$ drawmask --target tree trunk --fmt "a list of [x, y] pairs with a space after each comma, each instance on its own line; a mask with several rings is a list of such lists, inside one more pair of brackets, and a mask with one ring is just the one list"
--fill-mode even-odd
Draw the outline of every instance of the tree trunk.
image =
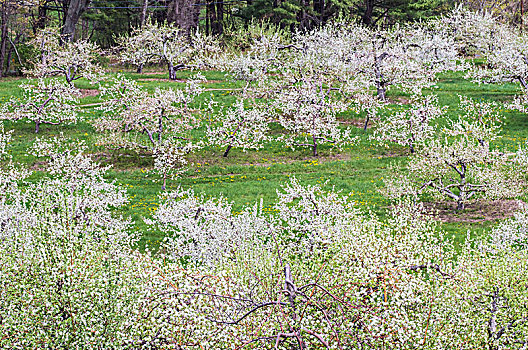
[[213, 35], [221, 35], [223, 34], [224, 16], [224, 12], [223, 1], [215, 1], [216, 5], [216, 18], [217, 20], [214, 28], [213, 29]]
[[80, 17], [87, 7], [91, 0], [70, 0], [68, 8], [66, 14], [64, 18], [64, 23], [62, 33], [64, 36], [64, 40], [69, 41], [73, 39], [75, 32], [75, 28], [78, 21]]
[[372, 20], [374, 9], [374, 0], [366, 0], [364, 1], [365, 7], [365, 11], [362, 17], [362, 23], [367, 26], [370, 26], [372, 22]]
[[207, 32], [208, 35], [219, 35], [223, 33], [223, 3], [219, 2], [215, 0], [211, 0], [206, 6], [206, 17], [208, 25]]
[[169, 79], [172, 80], [176, 80], [176, 74], [177, 70], [171, 62], [168, 63]]
[[528, 85], [526, 81], [524, 80], [526, 79], [520, 78], [519, 79], [519, 80], [521, 84], [524, 89], [528, 89]]
[[316, 157], [318, 156], [317, 147], [317, 138], [315, 136], [311, 136], [313, 137], [313, 156]]
[[33, 31], [34, 31], [35, 35], [37, 31], [45, 28], [46, 27], [47, 17], [47, 12], [46, 1], [39, 3], [38, 10], [38, 17], [36, 22], [35, 23]]
[[36, 122], [35, 131], [35, 133], [38, 133], [39, 132], [40, 122], [38, 119]]
[[381, 84], [377, 86], [377, 95], [379, 100], [384, 101], [386, 100], [386, 90]]
[[3, 76], [4, 72], [5, 60], [6, 52], [8, 37], [8, 7], [7, 0], [2, 1], [1, 11], [2, 13], [0, 19], [1, 23], [0, 40], [0, 78]]
[[367, 129], [370, 117], [367, 113], [367, 116], [365, 120], [364, 126], [363, 130], [364, 129], [365, 132]]
[[314, 0], [313, 3], [313, 7], [314, 11], [318, 14], [319, 23], [317, 24], [321, 25], [325, 24], [325, 0]]
[[229, 152], [230, 152], [230, 151], [232, 147], [231, 143], [227, 148], [223, 155], [223, 157], [227, 157]]
[[67, 82], [70, 86], [73, 86], [73, 83], [72, 83], [75, 77], [76, 76], [72, 76], [69, 70], [65, 73], [65, 77]]
[[10, 48], [7, 52], [7, 56], [6, 61], [5, 70], [6, 76], [11, 70], [11, 63], [13, 50], [13, 46], [12, 44]]
[[162, 142], [163, 124], [163, 122], [164, 112], [163, 110], [159, 118], [158, 123], [158, 142], [161, 146]]
[[143, 27], [145, 23], [148, 7], [148, 0], [143, 0], [142, 7], [142, 11], [140, 17], [140, 27]]
[[381, 66], [381, 62], [380, 61], [384, 59], [386, 57], [386, 53], [381, 54], [383, 55], [378, 56], [376, 51], [375, 49], [374, 56], [374, 66], [376, 77], [376, 86], [378, 99], [382, 101], [385, 101], [386, 95], [386, 88], [384, 82], [384, 77], [380, 67]]
[[457, 201], [457, 211], [463, 210], [465, 209], [465, 205], [468, 198], [468, 194], [465, 189], [466, 185], [465, 184], [465, 180], [464, 178], [462, 179], [463, 185], [462, 187], [459, 187], [460, 191]]
[[167, 22], [172, 23], [182, 29], [188, 34], [192, 31], [196, 29], [198, 25], [198, 20], [200, 8], [196, 3], [197, 0], [172, 0], [169, 5], [167, 11]]
[[300, 16], [298, 15], [300, 29], [308, 29], [309, 27], [309, 20], [307, 11], [309, 10], [309, 6], [308, 1], [304, 0], [302, 0], [301, 5], [301, 11]]

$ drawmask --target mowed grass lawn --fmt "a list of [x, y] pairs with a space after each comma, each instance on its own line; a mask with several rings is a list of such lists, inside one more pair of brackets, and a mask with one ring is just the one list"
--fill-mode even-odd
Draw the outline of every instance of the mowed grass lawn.
[[[191, 156], [192, 166], [180, 178], [168, 182], [168, 191], [180, 185], [186, 188], [192, 187], [196, 193], [216, 197], [223, 196], [234, 203], [234, 210], [238, 211], [245, 205], [253, 204], [262, 200], [266, 210], [271, 212], [277, 189], [293, 176], [307, 184], [326, 183], [325, 188], [340, 190], [344, 194], [350, 193], [352, 198], [366, 213], [370, 210], [383, 217], [391, 204], [379, 192], [385, 177], [390, 176], [389, 168], [391, 164], [404, 164], [409, 155], [406, 149], [399, 147], [386, 148], [378, 146], [369, 139], [375, 125], [365, 132], [359, 126], [364, 116], [349, 113], [340, 118], [351, 125], [361, 142], [340, 151], [329, 146], [321, 146], [319, 157], [312, 157], [310, 149], [299, 149], [294, 151], [280, 143], [267, 144], [263, 150], [245, 152], [233, 148], [227, 158], [221, 157], [224, 150], [216, 147], [206, 147]], [[147, 244], [154, 248], [163, 236], [158, 232], [149, 230], [141, 218], [152, 216], [158, 206], [161, 184], [155, 181], [158, 175], [148, 173], [153, 163], [150, 155], [129, 151], [108, 149], [98, 145], [99, 136], [88, 121], [101, 116], [95, 108], [100, 100], [95, 96], [87, 96], [81, 99], [83, 121], [75, 125], [56, 126], [42, 125], [39, 135], [34, 133], [34, 124], [22, 122], [3, 122], [7, 130], [13, 130], [12, 154], [15, 160], [35, 171], [29, 181], [34, 181], [45, 175], [43, 160], [27, 155], [26, 151], [36, 137], [58, 136], [62, 132], [66, 138], [84, 140], [94, 158], [104, 165], [114, 165], [106, 176], [127, 188], [130, 199], [129, 206], [117, 210], [119, 214], [132, 219], [135, 223], [132, 229], [140, 232], [142, 248]], [[439, 104], [449, 106], [448, 118], [455, 118], [458, 114], [458, 95], [465, 95], [478, 100], [504, 102], [510, 101], [521, 91], [516, 84], [492, 85], [479, 85], [465, 80], [462, 73], [451, 73], [440, 76], [437, 88], [427, 92], [439, 94]], [[502, 137], [492, 146], [513, 151], [526, 142], [528, 135], [528, 115], [501, 108], [501, 113], [505, 118]], [[204, 104], [211, 96], [222, 105], [231, 105], [236, 99], [236, 91], [242, 84], [228, 80], [222, 72], [207, 71], [203, 73], [210, 82], [205, 85], [206, 89], [198, 104]], [[469, 229], [475, 235], [483, 235], [495, 221], [477, 217], [464, 221], [464, 215], [453, 211], [446, 216], [462, 217], [462, 221], [444, 220], [439, 229], [446, 230], [460, 242], [464, 240]], [[160, 72], [148, 72], [141, 74], [124, 72], [126, 77], [137, 80], [142, 86], [151, 91], [158, 87], [183, 87], [183, 80], [195, 73], [179, 72], [179, 82], [168, 82], [168, 74]], [[16, 78], [0, 79], [0, 100], [4, 102], [13, 96], [19, 96], [21, 91], [17, 86], [26, 79]], [[406, 96], [392, 90], [388, 95], [391, 101], [404, 100]], [[97, 89], [81, 79], [74, 84], [81, 89]], [[203, 138], [205, 130], [197, 130], [195, 134], [197, 139]], [[392, 104], [386, 113], [403, 107]], [[272, 133], [281, 133], [280, 127], [274, 124]]]

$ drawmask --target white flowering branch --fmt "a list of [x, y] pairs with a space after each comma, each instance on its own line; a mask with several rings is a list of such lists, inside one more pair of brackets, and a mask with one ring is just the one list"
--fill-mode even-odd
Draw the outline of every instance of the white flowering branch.
[[39, 79], [34, 83], [24, 83], [20, 85], [23, 91], [21, 99], [12, 98], [6, 106], [8, 110], [4, 117], [13, 120], [26, 119], [30, 122], [35, 122], [35, 133], [39, 132], [41, 124], [47, 124], [58, 125], [62, 123], [72, 124], [78, 122], [78, 109], [77, 105], [80, 94], [79, 90], [68, 84], [55, 79], [49, 80]]

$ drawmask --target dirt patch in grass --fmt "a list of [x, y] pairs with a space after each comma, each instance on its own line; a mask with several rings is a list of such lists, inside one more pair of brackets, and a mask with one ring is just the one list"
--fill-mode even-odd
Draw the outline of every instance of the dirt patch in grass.
[[[360, 118], [362, 119], [339, 119], [339, 122], [344, 125], [350, 125], [363, 129], [365, 124], [366, 119], [364, 118]], [[369, 120], [369, 122], [367, 128], [370, 128], [372, 125], [372, 120]]]
[[381, 153], [376, 157], [389, 158], [398, 157], [402, 157], [411, 155], [410, 151], [407, 149], [397, 149], [393, 150], [387, 150], [387, 152], [385, 153]]
[[447, 222], [451, 223], [458, 222], [476, 223], [480, 222], [491, 221], [512, 217], [515, 212], [522, 208], [526, 204], [520, 200], [497, 200], [489, 201], [482, 200], [468, 203], [463, 211], [456, 211], [456, 203], [452, 202], [440, 202], [436, 203], [426, 202], [424, 205], [428, 211], [435, 213], [442, 222]]
[[138, 79], [138, 81], [143, 82], [155, 81], [166, 82], [182, 83], [186, 83], [188, 81], [184, 79], [169, 80], [171, 79], [163, 78], [140, 78], [142, 79]]
[[148, 72], [144, 72], [138, 74], [149, 75], [154, 75], [167, 74], [167, 71], [150, 71]]
[[116, 149], [111, 151], [96, 152], [90, 154], [93, 160], [100, 163], [104, 166], [108, 165], [112, 165], [112, 171], [131, 171], [148, 168], [152, 167], [152, 156], [143, 152], [138, 153], [124, 149]]
[[91, 96], [95, 96], [99, 95], [99, 90], [95, 89], [80, 89], [81, 95], [82, 98]]
[[387, 99], [389, 103], [394, 104], [405, 105], [410, 104], [410, 99], [406, 97], [401, 97], [388, 97]]
[[[351, 159], [350, 155], [346, 154], [332, 154], [330, 155], [321, 155], [317, 157], [309, 156], [305, 156], [292, 158], [282, 157], [277, 157], [270, 159], [269, 158], [270, 162], [261, 162], [257, 161], [249, 163], [248, 162], [242, 163], [239, 165], [250, 166], [268, 167], [275, 164], [282, 164], [305, 163], [313, 165], [336, 161], [346, 161]], [[317, 164], [312, 164], [314, 162]]]
[[[140, 78], [142, 79], [138, 79], [138, 81], [143, 82], [153, 81], [168, 82], [182, 83], [186, 83], [189, 81], [185, 79], [180, 79], [172, 80], [165, 78]], [[208, 80], [204, 83], [208, 84], [213, 83], [221, 83], [224, 81], [218, 80]]]
[[48, 162], [46, 161], [37, 161], [30, 166], [30, 170], [33, 171], [45, 171], [47, 170]]

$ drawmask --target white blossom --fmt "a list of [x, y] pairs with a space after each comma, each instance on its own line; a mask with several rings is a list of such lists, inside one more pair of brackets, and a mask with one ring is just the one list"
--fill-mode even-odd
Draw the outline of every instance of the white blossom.
[[54, 76], [59, 75], [64, 76], [68, 84], [72, 85], [74, 81], [81, 78], [85, 78], [93, 82], [98, 81], [103, 73], [102, 69], [97, 62], [100, 52], [99, 48], [95, 43], [85, 40], [70, 41], [66, 40], [53, 28], [46, 28], [38, 33], [36, 37], [32, 40], [32, 44], [36, 47], [40, 54], [38, 61], [33, 62], [33, 66], [27, 73], [39, 77]]
[[211, 119], [207, 129], [208, 142], [211, 144], [226, 147], [223, 157], [227, 156], [232, 147], [241, 148], [244, 152], [248, 149], [261, 149], [264, 143], [270, 140], [269, 131], [269, 125], [271, 113], [262, 106], [257, 105], [248, 108], [244, 106], [245, 102], [244, 99], [239, 99], [232, 108], [226, 109], [214, 114]]
[[419, 95], [415, 95], [411, 101], [411, 107], [404, 111], [392, 113], [385, 117], [380, 119], [375, 130], [374, 134], [371, 138], [385, 145], [391, 142], [408, 147], [412, 153], [425, 141], [435, 136], [436, 128], [435, 120], [445, 116], [447, 107], [442, 107], [438, 106], [438, 97], [434, 95], [423, 96]]
[[135, 149], [143, 149], [151, 152], [154, 159], [154, 170], [161, 175], [163, 183], [162, 188], [166, 188], [166, 179], [175, 176], [184, 171], [184, 167], [187, 163], [186, 155], [201, 147], [204, 142], [193, 142], [190, 133], [195, 128], [200, 124], [192, 105], [196, 97], [204, 91], [200, 85], [204, 78], [200, 74], [190, 79], [184, 89], [164, 89], [156, 88], [153, 94], [148, 94], [138, 88], [136, 84], [123, 78], [119, 78], [108, 90], [104, 90], [105, 95], [110, 97], [100, 108], [106, 112], [103, 117], [91, 120], [97, 130], [105, 131], [98, 144]]
[[79, 90], [72, 86], [57, 79], [45, 80], [41, 78], [34, 82], [24, 83], [20, 85], [23, 91], [21, 99], [12, 98], [3, 108], [8, 110], [4, 114], [3, 118], [14, 120], [25, 119], [29, 122], [35, 122], [35, 132], [38, 133], [41, 124], [47, 124], [58, 125], [62, 123], [71, 124], [77, 122], [79, 118], [77, 105], [80, 94]]
[[439, 198], [447, 198], [455, 201], [459, 210], [464, 208], [468, 201], [474, 198], [481, 198], [496, 199], [518, 197], [524, 188], [522, 176], [518, 170], [517, 164], [509, 155], [493, 150], [487, 145], [483, 145], [476, 139], [464, 133], [451, 141], [446, 138], [438, 140], [434, 139], [427, 141], [424, 145], [409, 162], [407, 166], [408, 175], [401, 175], [386, 180], [389, 196], [397, 196], [406, 193], [413, 194], [429, 193]]
[[346, 103], [338, 99], [330, 87], [325, 87], [322, 81], [315, 81], [307, 79], [278, 93], [273, 104], [278, 111], [278, 121], [290, 134], [280, 138], [293, 148], [300, 147], [311, 147], [314, 156], [318, 156], [318, 145], [324, 143], [332, 143], [338, 148], [356, 141], [349, 128], [340, 128], [337, 118], [338, 113], [345, 111], [347, 107]]
[[142, 27], [134, 29], [132, 33], [119, 38], [119, 43], [121, 47], [121, 51], [118, 57], [124, 63], [128, 63], [138, 66], [139, 70], [147, 63], [154, 60], [167, 64], [170, 79], [175, 80], [177, 71], [192, 65], [200, 67], [206, 67], [218, 52], [218, 45], [213, 38], [204, 35], [198, 32], [187, 35], [184, 31], [177, 27], [166, 23], [161, 24], [157, 24], [150, 20]]
[[104, 100], [101, 105], [95, 108], [104, 113], [104, 120], [95, 125], [100, 129], [116, 129], [109, 126], [100, 125], [106, 123], [119, 123], [120, 114], [128, 110], [141, 99], [146, 97], [147, 93], [141, 89], [137, 82], [129, 79], [120, 74], [118, 74], [116, 78], [111, 79], [111, 83], [100, 86], [100, 92], [99, 97]]

